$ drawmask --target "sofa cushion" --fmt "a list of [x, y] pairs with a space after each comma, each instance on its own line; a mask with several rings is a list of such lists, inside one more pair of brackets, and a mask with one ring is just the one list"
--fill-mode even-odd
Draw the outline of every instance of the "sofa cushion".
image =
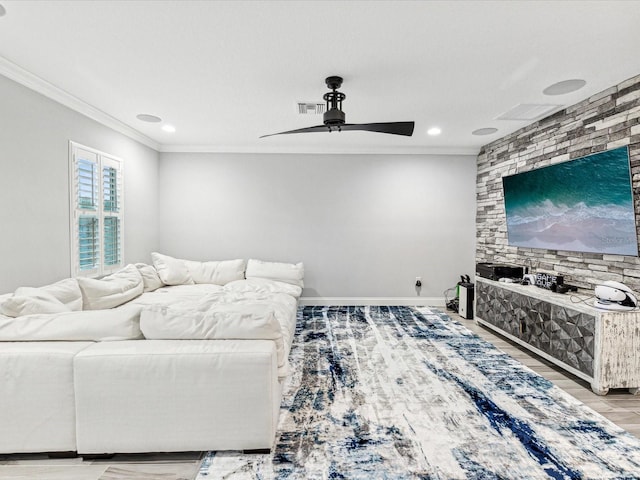
[[151, 255], [154, 266], [156, 269], [162, 282], [167, 285], [174, 285], [193, 284], [194, 282], [184, 260], [179, 259], [166, 255], [161, 254], [156, 252], [152, 252]]
[[74, 278], [67, 278], [49, 285], [38, 288], [52, 295], [65, 305], [72, 311], [79, 311], [83, 309], [83, 303], [81, 290], [76, 279]]
[[116, 308], [105, 310], [81, 311], [69, 311], [52, 314], [35, 314], [12, 318], [0, 316], [0, 342], [41, 341], [105, 341], [135, 339], [142, 337], [139, 325], [141, 306], [128, 304]]
[[275, 262], [267, 262], [254, 259], [249, 259], [247, 265], [246, 274], [246, 278], [262, 278], [279, 281], [303, 287], [304, 270], [304, 266], [302, 262], [296, 264]]
[[92, 310], [107, 309], [116, 307], [142, 294], [144, 289], [143, 280], [137, 268], [133, 265], [128, 265], [116, 273], [99, 279], [84, 278], [80, 277], [77, 279], [81, 289], [83, 297], [84, 310]]
[[65, 312], [71, 310], [51, 294], [41, 289], [29, 287], [19, 287], [13, 295], [4, 300], [0, 306], [0, 313], [9, 317], [18, 317], [31, 314], [44, 314]]
[[163, 286], [164, 285], [156, 269], [151, 265], [146, 264], [142, 263], [136, 263], [135, 265], [139, 272], [142, 277], [144, 286], [144, 292], [151, 292]]
[[205, 295], [222, 291], [224, 287], [212, 284], [193, 284], [188, 285], [164, 286], [152, 292], [146, 292], [129, 303], [141, 305], [168, 305], [187, 300], [199, 300]]
[[[74, 278], [68, 278], [39, 288], [31, 287], [19, 287], [14, 294], [6, 294], [0, 296], [0, 313], [13, 317], [37, 313], [54, 313], [71, 310], [76, 311], [82, 310], [83, 303], [82, 296], [77, 280]], [[4, 305], [9, 298], [11, 300]], [[60, 303], [65, 307], [61, 308]]]
[[300, 297], [303, 289], [299, 286], [288, 283], [261, 278], [247, 278], [249, 279], [233, 281], [224, 286], [225, 291], [241, 293], [251, 292], [260, 293], [284, 293], [296, 298]]
[[218, 303], [218, 296], [214, 294], [205, 297], [199, 301], [191, 302], [187, 301], [168, 306], [152, 305], [143, 307], [140, 318], [140, 328], [146, 339], [156, 340], [273, 340], [277, 346], [278, 366], [282, 372], [288, 372], [287, 351], [283, 341], [282, 328], [275, 311], [270, 305], [264, 302], [250, 300], [230, 303]]
[[244, 279], [245, 264], [245, 260], [241, 259], [236, 260], [214, 261], [201, 262], [197, 261], [184, 260], [193, 281], [198, 284], [209, 284], [224, 285], [232, 281]]

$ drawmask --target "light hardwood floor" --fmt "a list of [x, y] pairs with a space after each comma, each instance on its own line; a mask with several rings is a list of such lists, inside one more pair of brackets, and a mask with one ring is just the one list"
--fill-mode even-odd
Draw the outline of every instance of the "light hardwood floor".
[[80, 457], [65, 459], [51, 459], [44, 455], [0, 455], [0, 479], [42, 480], [193, 480], [197, 475], [202, 456], [202, 452], [186, 452], [184, 453], [121, 455], [116, 455], [112, 458], [101, 460], [84, 460]]
[[[0, 455], [0, 479], [61, 480], [189, 480], [196, 478], [202, 454], [198, 452], [191, 453], [134, 455], [117, 455], [111, 459], [85, 461], [81, 458], [65, 459], [50, 459], [43, 455]], [[483, 338], [561, 388], [591, 408], [634, 435], [640, 438], [640, 396], [633, 396], [625, 390], [612, 390], [607, 396], [596, 396], [586, 382], [560, 369], [544, 359], [536, 356], [516, 344], [469, 320], [447, 312], [452, 317]]]

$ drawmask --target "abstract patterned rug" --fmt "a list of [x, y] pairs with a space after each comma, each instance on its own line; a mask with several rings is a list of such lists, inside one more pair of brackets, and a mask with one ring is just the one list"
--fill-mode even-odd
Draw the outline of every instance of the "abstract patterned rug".
[[363, 307], [300, 307], [296, 335], [290, 357], [293, 373], [285, 385], [276, 443], [270, 455], [245, 455], [235, 452], [210, 452], [203, 461], [197, 480], [222, 479], [387, 479], [448, 479], [640, 479], [640, 441], [437, 310], [424, 308], [367, 306]]

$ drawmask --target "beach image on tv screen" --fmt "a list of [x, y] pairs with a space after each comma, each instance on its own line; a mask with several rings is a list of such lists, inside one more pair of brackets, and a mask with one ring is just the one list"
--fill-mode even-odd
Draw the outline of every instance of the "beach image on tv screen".
[[531, 171], [503, 177], [504, 197], [509, 245], [524, 247], [638, 256], [638, 249], [628, 150], [627, 146]]

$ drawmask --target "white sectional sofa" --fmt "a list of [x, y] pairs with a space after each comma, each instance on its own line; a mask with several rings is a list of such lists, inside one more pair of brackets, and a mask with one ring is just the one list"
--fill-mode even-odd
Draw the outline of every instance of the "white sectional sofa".
[[289, 372], [288, 356], [296, 324], [298, 299], [302, 291], [303, 265], [255, 261], [194, 262], [152, 253], [153, 265], [133, 264], [103, 279], [68, 279], [41, 288], [19, 288], [12, 294], [0, 295], [0, 453], [61, 452], [92, 454], [217, 450], [255, 450], [271, 448], [274, 441], [283, 382]]

